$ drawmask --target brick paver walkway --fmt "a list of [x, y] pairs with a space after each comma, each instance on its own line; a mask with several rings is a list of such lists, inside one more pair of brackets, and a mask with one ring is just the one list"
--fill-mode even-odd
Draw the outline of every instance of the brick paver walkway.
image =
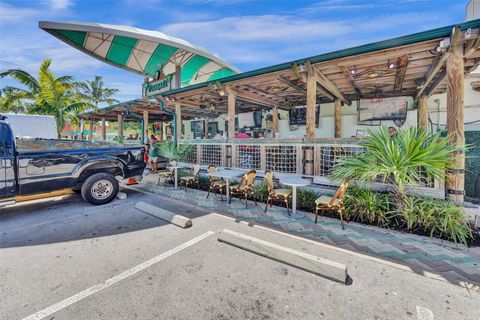
[[268, 208], [267, 213], [263, 212], [265, 204], [261, 203], [257, 206], [250, 202], [247, 210], [244, 202], [234, 198], [229, 206], [227, 202], [221, 202], [219, 197], [212, 195], [207, 200], [205, 191], [190, 189], [186, 192], [182, 190], [175, 190], [170, 187], [157, 186], [151, 179], [146, 179], [143, 183], [134, 187], [184, 202], [207, 210], [230, 215], [238, 219], [267, 226], [300, 236], [339, 247], [407, 265], [417, 273], [432, 272], [440, 275], [451, 282], [457, 284], [461, 281], [471, 283], [478, 288], [480, 284], [480, 248], [469, 248], [446, 241], [360, 224], [352, 222], [347, 225], [345, 230], [341, 229], [339, 220], [323, 217], [315, 225], [312, 214], [307, 213], [306, 218], [294, 220], [284, 216], [285, 208], [277, 207]]

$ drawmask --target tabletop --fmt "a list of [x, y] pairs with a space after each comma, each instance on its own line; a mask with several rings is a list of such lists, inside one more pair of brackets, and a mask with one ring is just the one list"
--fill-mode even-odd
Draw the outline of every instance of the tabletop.
[[231, 178], [240, 176], [244, 174], [245, 174], [246, 171], [236, 170], [230, 170], [222, 169], [214, 172], [208, 173], [207, 172], [207, 176], [219, 177], [224, 178]]
[[310, 185], [311, 183], [311, 181], [307, 179], [305, 179], [298, 177], [286, 177], [280, 179], [280, 183], [285, 185], [298, 187], [299, 186], [303, 186]]

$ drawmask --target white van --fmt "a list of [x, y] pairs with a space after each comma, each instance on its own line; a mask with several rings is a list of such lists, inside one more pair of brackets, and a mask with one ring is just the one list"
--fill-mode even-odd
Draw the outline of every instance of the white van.
[[2, 116], [6, 116], [5, 122], [9, 124], [13, 131], [14, 137], [19, 138], [33, 138], [54, 139], [58, 138], [55, 118], [53, 116], [41, 115], [28, 115], [8, 114], [2, 113]]

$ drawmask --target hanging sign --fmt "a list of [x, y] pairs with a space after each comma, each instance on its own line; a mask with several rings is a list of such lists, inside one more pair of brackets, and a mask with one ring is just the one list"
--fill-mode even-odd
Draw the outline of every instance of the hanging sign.
[[152, 82], [147, 82], [143, 84], [143, 96], [146, 97], [152, 97], [162, 93], [176, 88], [176, 75], [174, 74], [169, 74], [162, 79]]

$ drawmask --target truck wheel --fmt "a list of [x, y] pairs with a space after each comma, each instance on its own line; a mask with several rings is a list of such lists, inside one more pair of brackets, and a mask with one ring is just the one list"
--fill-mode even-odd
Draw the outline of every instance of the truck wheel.
[[104, 173], [98, 173], [93, 175], [86, 179], [82, 186], [81, 190], [81, 194], [83, 199], [91, 204], [96, 205], [100, 205], [108, 203], [113, 200], [116, 196], [118, 192], [119, 188], [118, 182], [115, 177], [110, 174]]

